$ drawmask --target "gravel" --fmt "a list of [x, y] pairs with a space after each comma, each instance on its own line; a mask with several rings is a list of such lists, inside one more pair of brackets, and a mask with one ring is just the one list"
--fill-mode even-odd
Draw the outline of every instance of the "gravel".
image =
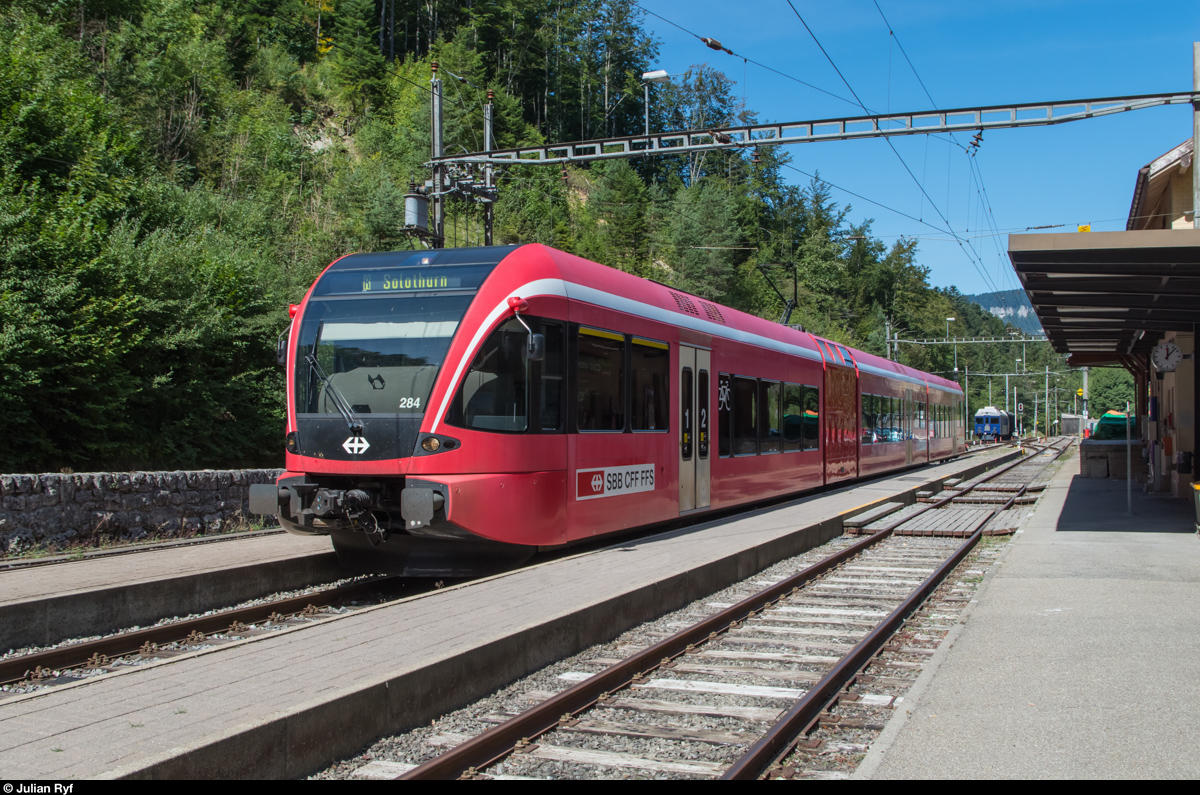
[[[348, 779], [372, 762], [419, 764], [577, 682], [582, 674], [593, 674], [616, 659], [623, 658], [860, 540], [844, 535], [792, 559], [783, 561], [744, 581], [628, 631], [617, 638], [546, 667], [466, 707], [410, 731], [386, 737], [313, 775], [312, 779]], [[746, 742], [726, 743], [599, 734], [557, 729], [535, 740], [539, 746], [602, 750], [661, 760], [682, 760], [727, 765], [735, 761], [770, 723], [717, 716], [673, 713], [665, 720], [664, 714], [616, 707], [599, 707], [579, 716], [583, 722], [607, 722], [719, 732], [743, 736]], [[961, 610], [1009, 537], [986, 537], [902, 630], [902, 652], [885, 652], [869, 673], [878, 678], [851, 688], [849, 693], [902, 697], [930, 657], [909, 650], [934, 650], [958, 619]], [[842, 701], [832, 713], [865, 725], [824, 726], [811, 736], [817, 747], [801, 751], [788, 760], [789, 777], [842, 778], [852, 772], [893, 712], [893, 707]], [[562, 779], [684, 779], [710, 776], [582, 764], [516, 753], [486, 772], [490, 775]], [[760, 707], [782, 711], [795, 702], [791, 699], [667, 690], [640, 689], [636, 697], [709, 707]], [[864, 553], [859, 562], [866, 563], [928, 550], [947, 556], [963, 539], [895, 537]], [[832, 615], [794, 624], [772, 618], [750, 622], [758, 626], [815, 628], [836, 633], [813, 642], [850, 645], [869, 628], [846, 624], [854, 619]], [[726, 670], [717, 677], [721, 682], [807, 689], [807, 681], [783, 679], [748, 670], [745, 674]], [[781, 643], [743, 646], [718, 642], [712, 651], [745, 649], [799, 656], [837, 658], [842, 651], [800, 652]], [[749, 666], [768, 662], [700, 654], [678, 659], [679, 665]], [[770, 662], [772, 670], [823, 675], [831, 662]], [[654, 679], [712, 679], [704, 674], [660, 669], [649, 675]], [[898, 599], [840, 599], [890, 611]], [[827, 605], [836, 600], [801, 595], [789, 604]], [[837, 595], [865, 594], [870, 592], [855, 588]], [[613, 698], [623, 699], [630, 691], [619, 691]], [[864, 572], [855, 576], [877, 578]]]
[[[3, 660], [111, 637], [147, 628], [164, 626], [229, 610], [263, 605], [284, 599], [317, 593], [364, 580], [381, 579], [378, 575], [360, 575], [312, 585], [304, 588], [277, 592], [228, 606], [185, 615], [165, 617], [153, 624], [133, 626], [113, 632], [69, 639], [50, 645], [30, 646], [10, 650], [0, 656]], [[65, 683], [60, 677], [73, 681], [108, 674], [111, 670], [143, 665], [162, 659], [162, 655], [142, 657], [139, 653], [111, 659], [103, 669], [72, 669], [52, 672], [52, 679], [0, 685], [0, 697], [28, 693]], [[244, 636], [220, 633], [209, 635], [206, 642], [195, 644], [180, 642], [160, 645], [158, 650], [166, 652], [180, 652], [211, 648], [219, 643], [238, 639]], [[266, 622], [247, 625], [247, 632], [281, 631], [285, 625]], [[319, 616], [311, 618], [295, 617], [298, 621], [314, 621], [326, 616], [348, 612], [348, 607], [325, 607]], [[375, 603], [359, 599], [364, 605]], [[348, 603], [353, 607], [360, 603], [356, 601]]]

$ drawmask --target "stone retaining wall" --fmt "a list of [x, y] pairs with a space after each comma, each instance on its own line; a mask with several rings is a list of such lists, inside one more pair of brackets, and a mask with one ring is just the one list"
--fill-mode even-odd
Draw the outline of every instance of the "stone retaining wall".
[[273, 482], [282, 471], [260, 469], [157, 472], [110, 472], [100, 473], [0, 475], [0, 554], [13, 554], [31, 548], [58, 548], [96, 541], [132, 541], [146, 536], [173, 537], [212, 533], [238, 526], [247, 518], [249, 485]]

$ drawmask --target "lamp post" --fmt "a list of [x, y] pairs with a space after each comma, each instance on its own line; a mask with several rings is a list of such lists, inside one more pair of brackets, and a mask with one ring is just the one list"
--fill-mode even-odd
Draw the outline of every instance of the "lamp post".
[[[957, 375], [958, 370], [957, 363], [957, 353], [956, 340], [954, 346], [954, 371]], [[946, 336], [949, 340], [949, 326], [950, 322], [955, 321], [956, 317], [948, 317], [946, 320]]]
[[649, 87], [650, 83], [661, 83], [669, 81], [669, 74], [664, 70], [656, 70], [643, 73], [642, 77], [643, 81], [644, 95], [644, 115], [645, 135], [649, 137]]

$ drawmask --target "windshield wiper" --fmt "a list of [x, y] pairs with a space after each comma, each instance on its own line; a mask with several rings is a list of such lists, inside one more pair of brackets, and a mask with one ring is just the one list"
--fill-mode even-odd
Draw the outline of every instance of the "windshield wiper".
[[351, 433], [355, 436], [361, 436], [363, 429], [363, 423], [355, 417], [349, 405], [336, 387], [320, 366], [314, 354], [309, 352], [305, 357], [311, 368], [326, 389], [328, 394], [333, 398], [334, 405], [347, 423]]

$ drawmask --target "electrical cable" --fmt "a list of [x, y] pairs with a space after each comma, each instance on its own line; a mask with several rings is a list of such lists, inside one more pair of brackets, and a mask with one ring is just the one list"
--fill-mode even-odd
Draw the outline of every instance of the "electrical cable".
[[[954, 236], [962, 250], [986, 284], [991, 285], [993, 290], [999, 292], [982, 265], [982, 261], [969, 241], [964, 242], [953, 229], [947, 218], [928, 195], [923, 186], [895, 147], [890, 138], [885, 137], [884, 140], [899, 160], [909, 176], [930, 201], [931, 205], [945, 224], [949, 233]], [[844, 84], [863, 110], [869, 114], [870, 110], [864, 104], [802, 16], [790, 0], [785, 0]]]
[[[937, 109], [938, 105], [920, 76], [918, 71], [911, 60], [879, 4], [878, 0], [872, 1], [888, 29], [890, 37], [894, 40], [932, 106]], [[982, 179], [982, 173], [977, 163], [973, 167], [978, 176], [978, 180], [982, 193], [982, 199], [986, 206], [987, 214], [994, 229], [996, 225], [994, 214], [991, 209], [991, 203]], [[958, 143], [951, 132], [948, 139], [967, 153], [969, 148]], [[1010, 269], [1002, 269], [1008, 275], [1009, 284], [1013, 284], [1013, 277]], [[1003, 254], [999, 252], [999, 260], [1003, 260]]]
[[[800, 79], [760, 62], [725, 48], [727, 53], [787, 79], [831, 97], [852, 105], [856, 104], [854, 101]], [[704, 37], [661, 15], [635, 3], [640, 8], [646, 13], [659, 19], [708, 45]]]

